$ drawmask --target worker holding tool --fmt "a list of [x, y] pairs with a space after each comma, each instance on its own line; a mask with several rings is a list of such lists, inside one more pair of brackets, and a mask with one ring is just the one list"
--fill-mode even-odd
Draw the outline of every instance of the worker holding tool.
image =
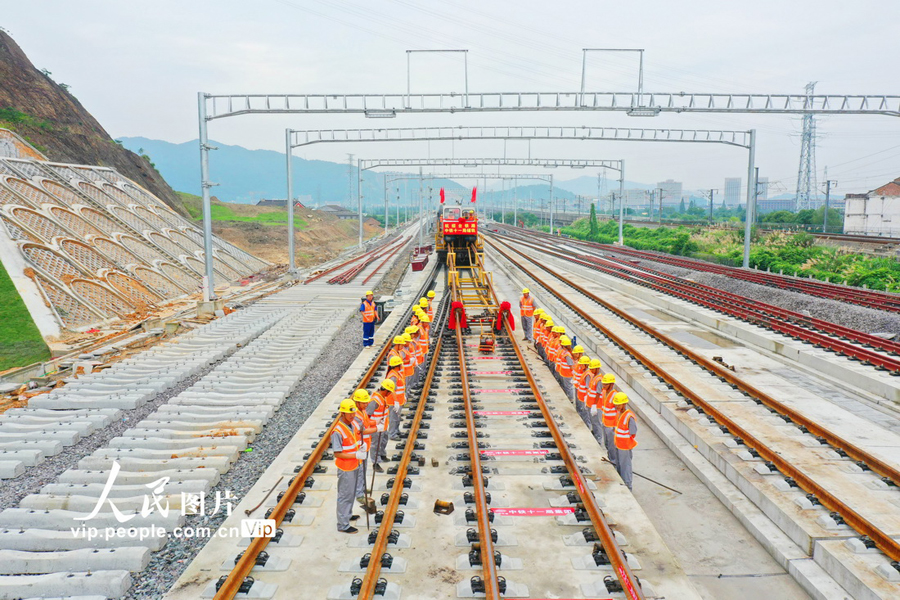
[[426, 312], [431, 319], [434, 320], [434, 314], [433, 301], [436, 296], [435, 290], [431, 290], [426, 294], [428, 301], [428, 306]]
[[368, 347], [374, 345], [374, 338], [375, 324], [379, 319], [372, 291], [367, 291], [359, 309], [361, 315], [363, 326], [363, 346]]
[[352, 515], [353, 503], [357, 488], [357, 480], [360, 475], [359, 462], [364, 459], [366, 454], [362, 447], [362, 434], [357, 419], [355, 402], [348, 397], [339, 404], [339, 417], [336, 423], [331, 436], [331, 444], [338, 476], [337, 489], [337, 503], [336, 510], [338, 531], [350, 534], [358, 533], [358, 529], [352, 526], [351, 522], [356, 520], [360, 517]]
[[633, 471], [632, 466], [632, 452], [637, 444], [635, 439], [637, 431], [636, 417], [626, 404], [630, 401], [624, 392], [617, 392], [613, 398], [613, 403], [616, 408], [618, 417], [615, 429], [615, 446], [617, 450], [617, 460], [616, 465], [618, 473], [629, 490], [632, 490]]
[[388, 436], [391, 440], [395, 440], [399, 439], [400, 417], [401, 410], [406, 401], [405, 390], [406, 392], [406, 382], [402, 372], [403, 366], [403, 361], [397, 357], [392, 357], [389, 361], [389, 369], [386, 375], [386, 379], [392, 380], [395, 386], [395, 389], [392, 395], [393, 400], [391, 408], [392, 412], [389, 423]]
[[603, 439], [602, 443], [606, 448], [611, 463], [617, 467], [617, 449], [615, 441], [615, 429], [618, 418], [618, 413], [614, 403], [615, 396], [618, 392], [615, 388], [615, 375], [611, 373], [606, 373], [601, 380], [602, 386], [598, 399], [598, 409], [600, 413], [601, 422], [603, 430]]
[[557, 372], [561, 386], [566, 394], [570, 401], [575, 401], [575, 391], [573, 381], [573, 373], [574, 361], [571, 350], [571, 340], [566, 336], [561, 336], [559, 341], [560, 345], [560, 349], [557, 355]]
[[519, 303], [521, 323], [525, 340], [531, 340], [533, 335], [533, 330], [534, 312], [536, 307], [534, 299], [531, 297], [529, 288], [523, 288]]
[[579, 358], [574, 370], [573, 379], [575, 384], [576, 406], [577, 411], [587, 426], [591, 430], [590, 416], [587, 405], [587, 389], [591, 374], [589, 368], [591, 361], [589, 357], [581, 355]]
[[418, 351], [421, 357], [422, 361], [418, 367], [418, 372], [416, 378], [417, 385], [424, 378], [426, 369], [426, 357], [428, 352], [430, 341], [429, 337], [430, 327], [430, 318], [427, 314], [423, 314], [421, 318], [421, 323], [418, 336], [416, 340]]
[[356, 500], [364, 507], [368, 506], [366, 500], [368, 496], [366, 485], [367, 459], [371, 450], [372, 440], [372, 436], [377, 430], [374, 420], [369, 415], [367, 411], [367, 407], [370, 401], [370, 395], [366, 389], [358, 389], [354, 392], [352, 397], [355, 403], [357, 423], [361, 431], [362, 437], [361, 449], [366, 453], [359, 466], [359, 474], [357, 478]]
[[389, 379], [385, 379], [380, 386], [370, 397], [366, 410], [374, 422], [376, 430], [372, 435], [372, 449], [370, 453], [373, 465], [373, 471], [381, 474], [384, 470], [379, 464], [388, 460], [386, 452], [388, 437], [387, 431], [390, 418], [390, 398], [395, 389], [395, 383]]
[[601, 372], [602, 365], [600, 359], [592, 359], [589, 364], [587, 370], [588, 374], [586, 387], [585, 408], [589, 413], [591, 431], [598, 444], [604, 446], [604, 435], [599, 408], [603, 374]]

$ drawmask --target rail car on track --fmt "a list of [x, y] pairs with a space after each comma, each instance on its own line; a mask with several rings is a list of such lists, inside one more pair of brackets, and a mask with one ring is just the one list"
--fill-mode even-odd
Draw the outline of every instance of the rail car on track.
[[448, 251], [454, 251], [457, 256], [457, 264], [468, 264], [469, 248], [480, 249], [480, 242], [478, 236], [478, 219], [475, 207], [476, 189], [472, 190], [472, 201], [468, 206], [461, 203], [449, 205], [445, 203], [445, 191], [440, 189], [441, 205], [437, 212], [436, 239], [436, 248], [439, 260], [445, 263]]

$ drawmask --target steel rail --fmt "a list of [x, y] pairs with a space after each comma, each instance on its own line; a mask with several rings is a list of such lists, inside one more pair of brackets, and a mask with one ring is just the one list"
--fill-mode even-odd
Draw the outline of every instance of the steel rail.
[[[494, 546], [490, 524], [489, 509], [487, 501], [475, 420], [474, 409], [469, 386], [467, 366], [465, 360], [465, 347], [461, 326], [456, 326], [455, 335], [460, 365], [460, 382], [464, 403], [475, 509], [476, 513], [481, 555], [485, 599], [490, 600], [500, 600], [501, 594], [498, 577]], [[463, 301], [458, 289], [459, 277], [451, 278], [452, 301]], [[455, 259], [450, 261], [457, 273], [461, 267], [455, 266]]]
[[304, 285], [313, 282], [327, 274], [331, 273], [363, 258], [379, 250], [386, 245], [394, 244], [394, 240], [391, 240], [361, 255], [349, 259], [335, 266], [330, 268], [304, 280]]
[[395, 249], [379, 264], [376, 267], [364, 280], [363, 278], [362, 284], [365, 285], [395, 254], [405, 247], [405, 245], [401, 245]]
[[509, 328], [508, 322], [504, 320], [504, 326], [530, 387], [568, 471], [577, 489], [582, 502], [603, 547], [606, 551], [617, 577], [628, 598], [632, 600], [643, 600], [645, 596], [627, 561], [627, 559], [615, 540], [615, 535], [593, 495], [588, 488], [586, 481], [577, 464], [535, 380], [517, 340]]
[[444, 322], [449, 311], [450, 302], [443, 300], [439, 310], [432, 331], [437, 334], [428, 369], [419, 397], [418, 405], [408, 432], [402, 456], [395, 475], [395, 484], [391, 490], [378, 533], [370, 555], [370, 559], [357, 600], [372, 600], [382, 567], [382, 558], [386, 551], [393, 524], [404, 489], [402, 483], [406, 476], [415, 448], [415, 442], [420, 426], [442, 348], [442, 336], [437, 325]]
[[[676, 340], [649, 326], [567, 279], [523, 253], [510, 247], [514, 251], [579, 291], [615, 314], [679, 353], [685, 356], [714, 375], [726, 381], [744, 393], [758, 400], [768, 407], [789, 418], [799, 427], [806, 428], [812, 435], [825, 439], [831, 446], [842, 450], [854, 460], [866, 463], [873, 471], [900, 486], [900, 469], [877, 457], [857, 446], [852, 442], [823, 427], [800, 412], [785, 404], [739, 377], [736, 373], [718, 363], [698, 354]], [[548, 254], [555, 254], [544, 249]]]
[[399, 249], [409, 242], [409, 238], [404, 238], [400, 240], [394, 240], [382, 244], [375, 248], [370, 252], [360, 257], [365, 259], [347, 270], [336, 275], [327, 281], [328, 284], [339, 284], [341, 285], [349, 283], [365, 269], [369, 265], [379, 258], [383, 256], [392, 248]]
[[[900, 560], [900, 544], [864, 517], [844, 503], [828, 490], [769, 447], [686, 386], [679, 378], [658, 365], [640, 351], [585, 312], [559, 292], [558, 288], [546, 281], [501, 249], [497, 243], [487, 240], [494, 250], [587, 321], [605, 336], [693, 404], [702, 408], [704, 412], [726, 428], [745, 445], [753, 449], [765, 460], [773, 464], [780, 473], [793, 479], [801, 489], [814, 495], [824, 507], [839, 514], [845, 523], [862, 535], [866, 535], [875, 543], [876, 547], [892, 560]], [[563, 276], [542, 265], [538, 265], [554, 277], [657, 339], [667, 337]], [[663, 342], [691, 360], [705, 366], [704, 362], [711, 362], [673, 340]], [[715, 364], [721, 371], [721, 376], [729, 382], [762, 393], [735, 377], [729, 370]], [[508, 246], [511, 251], [515, 252], [534, 264], [538, 264], [537, 260]]]
[[[900, 374], [900, 359], [879, 354], [874, 350], [853, 345], [855, 343], [876, 348], [896, 356], [900, 351], [900, 344], [873, 335], [748, 298], [643, 266], [637, 267], [620, 258], [606, 256], [602, 258], [589, 255], [580, 255], [557, 246], [555, 251], [501, 233], [517, 243], [635, 283], [649, 287], [721, 312], [726, 312], [749, 323], [772, 329], [808, 343], [828, 348], [842, 354], [890, 371], [894, 374]], [[635, 275], [626, 274], [621, 271], [627, 271]]]
[[[329, 426], [301, 469], [293, 479], [281, 499], [276, 504], [268, 518], [276, 521], [276, 527], [280, 527], [287, 512], [293, 505], [298, 495], [304, 488], [306, 482], [324, 455], [330, 443], [330, 437], [340, 417], [338, 415]], [[267, 547], [271, 537], [254, 537], [214, 596], [212, 600], [233, 600], [239, 592], [244, 580], [256, 565], [257, 556]], [[386, 342], [357, 385], [357, 388], [365, 388], [377, 373], [392, 347], [392, 336], [387, 336]], [[425, 282], [423, 289], [429, 287], [433, 279]], [[406, 323], [405, 318], [399, 324]], [[410, 307], [406, 312], [412, 312]]]

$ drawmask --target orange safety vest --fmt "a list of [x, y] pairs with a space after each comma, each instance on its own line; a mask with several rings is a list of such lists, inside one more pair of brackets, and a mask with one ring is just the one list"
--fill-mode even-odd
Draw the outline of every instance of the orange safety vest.
[[618, 415], [615, 406], [612, 401], [613, 397], [617, 391], [613, 388], [602, 394], [603, 427], [615, 427], [618, 419]]
[[538, 319], [534, 325], [533, 330], [533, 335], [536, 345], [543, 345], [543, 326], [540, 324], [544, 321]]
[[585, 368], [582, 372], [575, 374], [576, 390], [576, 399], [581, 402], [586, 402], [587, 390], [587, 386], [590, 374], [589, 370]]
[[390, 359], [395, 356], [403, 360], [402, 347], [399, 350], [395, 344], [389, 351], [386, 358], [389, 364]]
[[376, 305], [374, 301], [370, 302], [367, 300], [363, 300], [362, 305], [364, 309], [363, 312], [363, 323], [369, 323], [374, 322], [376, 318]]
[[385, 426], [389, 423], [390, 417], [390, 412], [388, 409], [390, 397], [391, 393], [383, 390], [378, 390], [371, 395], [370, 400], [376, 402], [377, 406], [370, 417], [376, 421], [384, 421]]
[[[360, 449], [361, 445], [360, 433], [357, 424], [348, 425], [340, 418], [333, 430], [341, 436], [342, 452], [351, 453], [355, 453]], [[335, 464], [341, 471], [353, 471], [359, 466], [360, 461], [354, 457], [352, 458], [341, 458], [335, 457]]]
[[590, 373], [590, 370], [587, 370], [591, 377], [587, 380], [585, 401], [588, 408], [596, 406], [598, 398], [597, 385], [602, 379], [602, 374], [599, 373], [595, 375]]
[[428, 315], [432, 322], [433, 322], [434, 309], [433, 308], [432, 301], [430, 300], [429, 299], [427, 308], [426, 313]]
[[530, 295], [527, 298], [523, 295], [520, 299], [520, 315], [526, 317], [532, 317], [534, 310], [534, 303], [533, 299]]
[[417, 344], [417, 349], [420, 356], [420, 363], [424, 362], [425, 356], [427, 354], [429, 342], [427, 333], [422, 329], [419, 333], [418, 338], [415, 340]]
[[558, 339], [554, 340], [551, 336], [548, 343], [547, 342], [546, 353], [549, 361], [555, 365], [556, 363], [558, 352], [559, 352]]
[[404, 379], [413, 375], [415, 370], [416, 360], [415, 354], [413, 350], [407, 349], [405, 348], [402, 352], [402, 357], [404, 362], [403, 367], [403, 373]]
[[405, 394], [405, 378], [398, 367], [392, 367], [387, 373], [386, 378], [391, 378], [395, 380], [396, 389], [392, 394], [393, 400], [392, 404], [402, 405], [405, 404], [406, 399]]
[[375, 424], [371, 417], [363, 410], [357, 410], [357, 416], [361, 422], [360, 430], [362, 433], [362, 441], [365, 445], [367, 452], [371, 446], [371, 434], [366, 434], [363, 430], [374, 427]]
[[635, 418], [633, 413], [627, 409], [619, 416], [616, 424], [615, 435], [615, 444], [617, 449], [625, 451], [630, 450], [638, 446], [634, 436], [631, 435], [629, 429], [630, 420]]
[[558, 353], [557, 366], [557, 370], [562, 377], [567, 378], [572, 378], [573, 374], [572, 367], [568, 362], [570, 355], [565, 349], [561, 349]]

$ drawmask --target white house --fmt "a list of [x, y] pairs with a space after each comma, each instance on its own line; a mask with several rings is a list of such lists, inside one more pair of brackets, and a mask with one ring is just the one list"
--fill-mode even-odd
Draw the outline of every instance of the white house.
[[844, 233], [891, 237], [900, 237], [900, 177], [866, 194], [847, 194], [845, 198]]

